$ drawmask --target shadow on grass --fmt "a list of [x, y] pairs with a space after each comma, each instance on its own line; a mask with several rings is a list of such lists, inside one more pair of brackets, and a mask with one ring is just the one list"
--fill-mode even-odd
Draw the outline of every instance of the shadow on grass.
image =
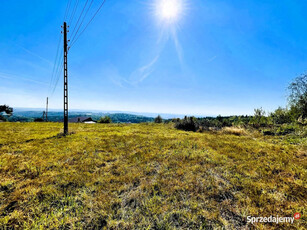
[[0, 148], [4, 146], [8, 146], [12, 144], [20, 144], [29, 143], [35, 141], [42, 141], [54, 139], [58, 139], [75, 134], [75, 132], [71, 132], [65, 135], [64, 133], [59, 133], [53, 136], [48, 137], [40, 139], [30, 139], [20, 142], [12, 142], [1, 144], [0, 143]]

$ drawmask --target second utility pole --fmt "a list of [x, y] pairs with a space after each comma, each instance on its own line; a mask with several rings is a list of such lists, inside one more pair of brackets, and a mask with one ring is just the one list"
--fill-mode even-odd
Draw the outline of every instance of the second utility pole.
[[64, 28], [63, 26], [64, 34], [64, 135], [67, 135], [68, 133], [68, 78], [67, 61], [67, 53], [68, 49], [67, 40], [67, 25], [65, 21], [64, 23]]
[[47, 96], [46, 103], [46, 115], [45, 113], [46, 117], [46, 123], [48, 120], [48, 98]]

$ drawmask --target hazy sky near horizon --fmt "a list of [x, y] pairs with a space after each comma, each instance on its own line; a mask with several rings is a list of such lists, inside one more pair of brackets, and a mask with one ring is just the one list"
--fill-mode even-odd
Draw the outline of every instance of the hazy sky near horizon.
[[[286, 106], [287, 86], [296, 77], [307, 70], [307, 0], [266, 0], [262, 1], [256, 0], [178, 0], [183, 6], [175, 23], [165, 23], [156, 13], [156, 0], [107, 0], [99, 13], [80, 38], [71, 48], [68, 55], [69, 85], [69, 107], [73, 109], [85, 109], [204, 115], [215, 115], [252, 114], [254, 108], [262, 107], [271, 112], [279, 106]], [[0, 10], [0, 104], [7, 104], [13, 107], [43, 108], [48, 95], [50, 108], [58, 109], [63, 107], [63, 75], [59, 75], [58, 85], [52, 95], [55, 79], [51, 82], [52, 73], [62, 24], [68, 0], [29, 0], [7, 1], [2, 0]], [[80, 0], [75, 16], [70, 25], [69, 37], [86, 0]], [[84, 23], [86, 24], [103, 0], [95, 0]]]

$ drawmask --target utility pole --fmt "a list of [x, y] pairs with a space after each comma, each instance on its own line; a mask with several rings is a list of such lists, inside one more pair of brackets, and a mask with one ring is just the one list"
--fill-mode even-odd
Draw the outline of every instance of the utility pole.
[[46, 105], [46, 123], [48, 120], [48, 98], [47, 96]]
[[63, 26], [64, 34], [64, 135], [67, 135], [68, 133], [68, 80], [67, 63], [67, 53], [68, 49], [67, 40], [67, 25], [65, 21], [64, 23], [64, 28]]

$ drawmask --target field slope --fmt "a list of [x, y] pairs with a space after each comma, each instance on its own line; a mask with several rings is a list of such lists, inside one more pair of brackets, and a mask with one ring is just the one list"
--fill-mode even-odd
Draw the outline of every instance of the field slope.
[[[234, 135], [230, 133], [217, 132], [198, 133], [179, 131], [173, 128], [171, 124], [70, 124], [71, 135], [64, 137], [59, 136], [63, 124], [51, 123], [0, 123], [0, 229], [18, 228], [23, 229], [99, 229], [103, 228], [114, 229], [247, 229], [303, 229], [306, 224], [306, 186], [307, 150], [304, 144], [295, 144], [278, 137], [264, 137], [258, 134], [250, 134]], [[292, 216], [296, 212], [302, 213], [302, 218], [291, 224], [247, 224], [247, 216]]]

